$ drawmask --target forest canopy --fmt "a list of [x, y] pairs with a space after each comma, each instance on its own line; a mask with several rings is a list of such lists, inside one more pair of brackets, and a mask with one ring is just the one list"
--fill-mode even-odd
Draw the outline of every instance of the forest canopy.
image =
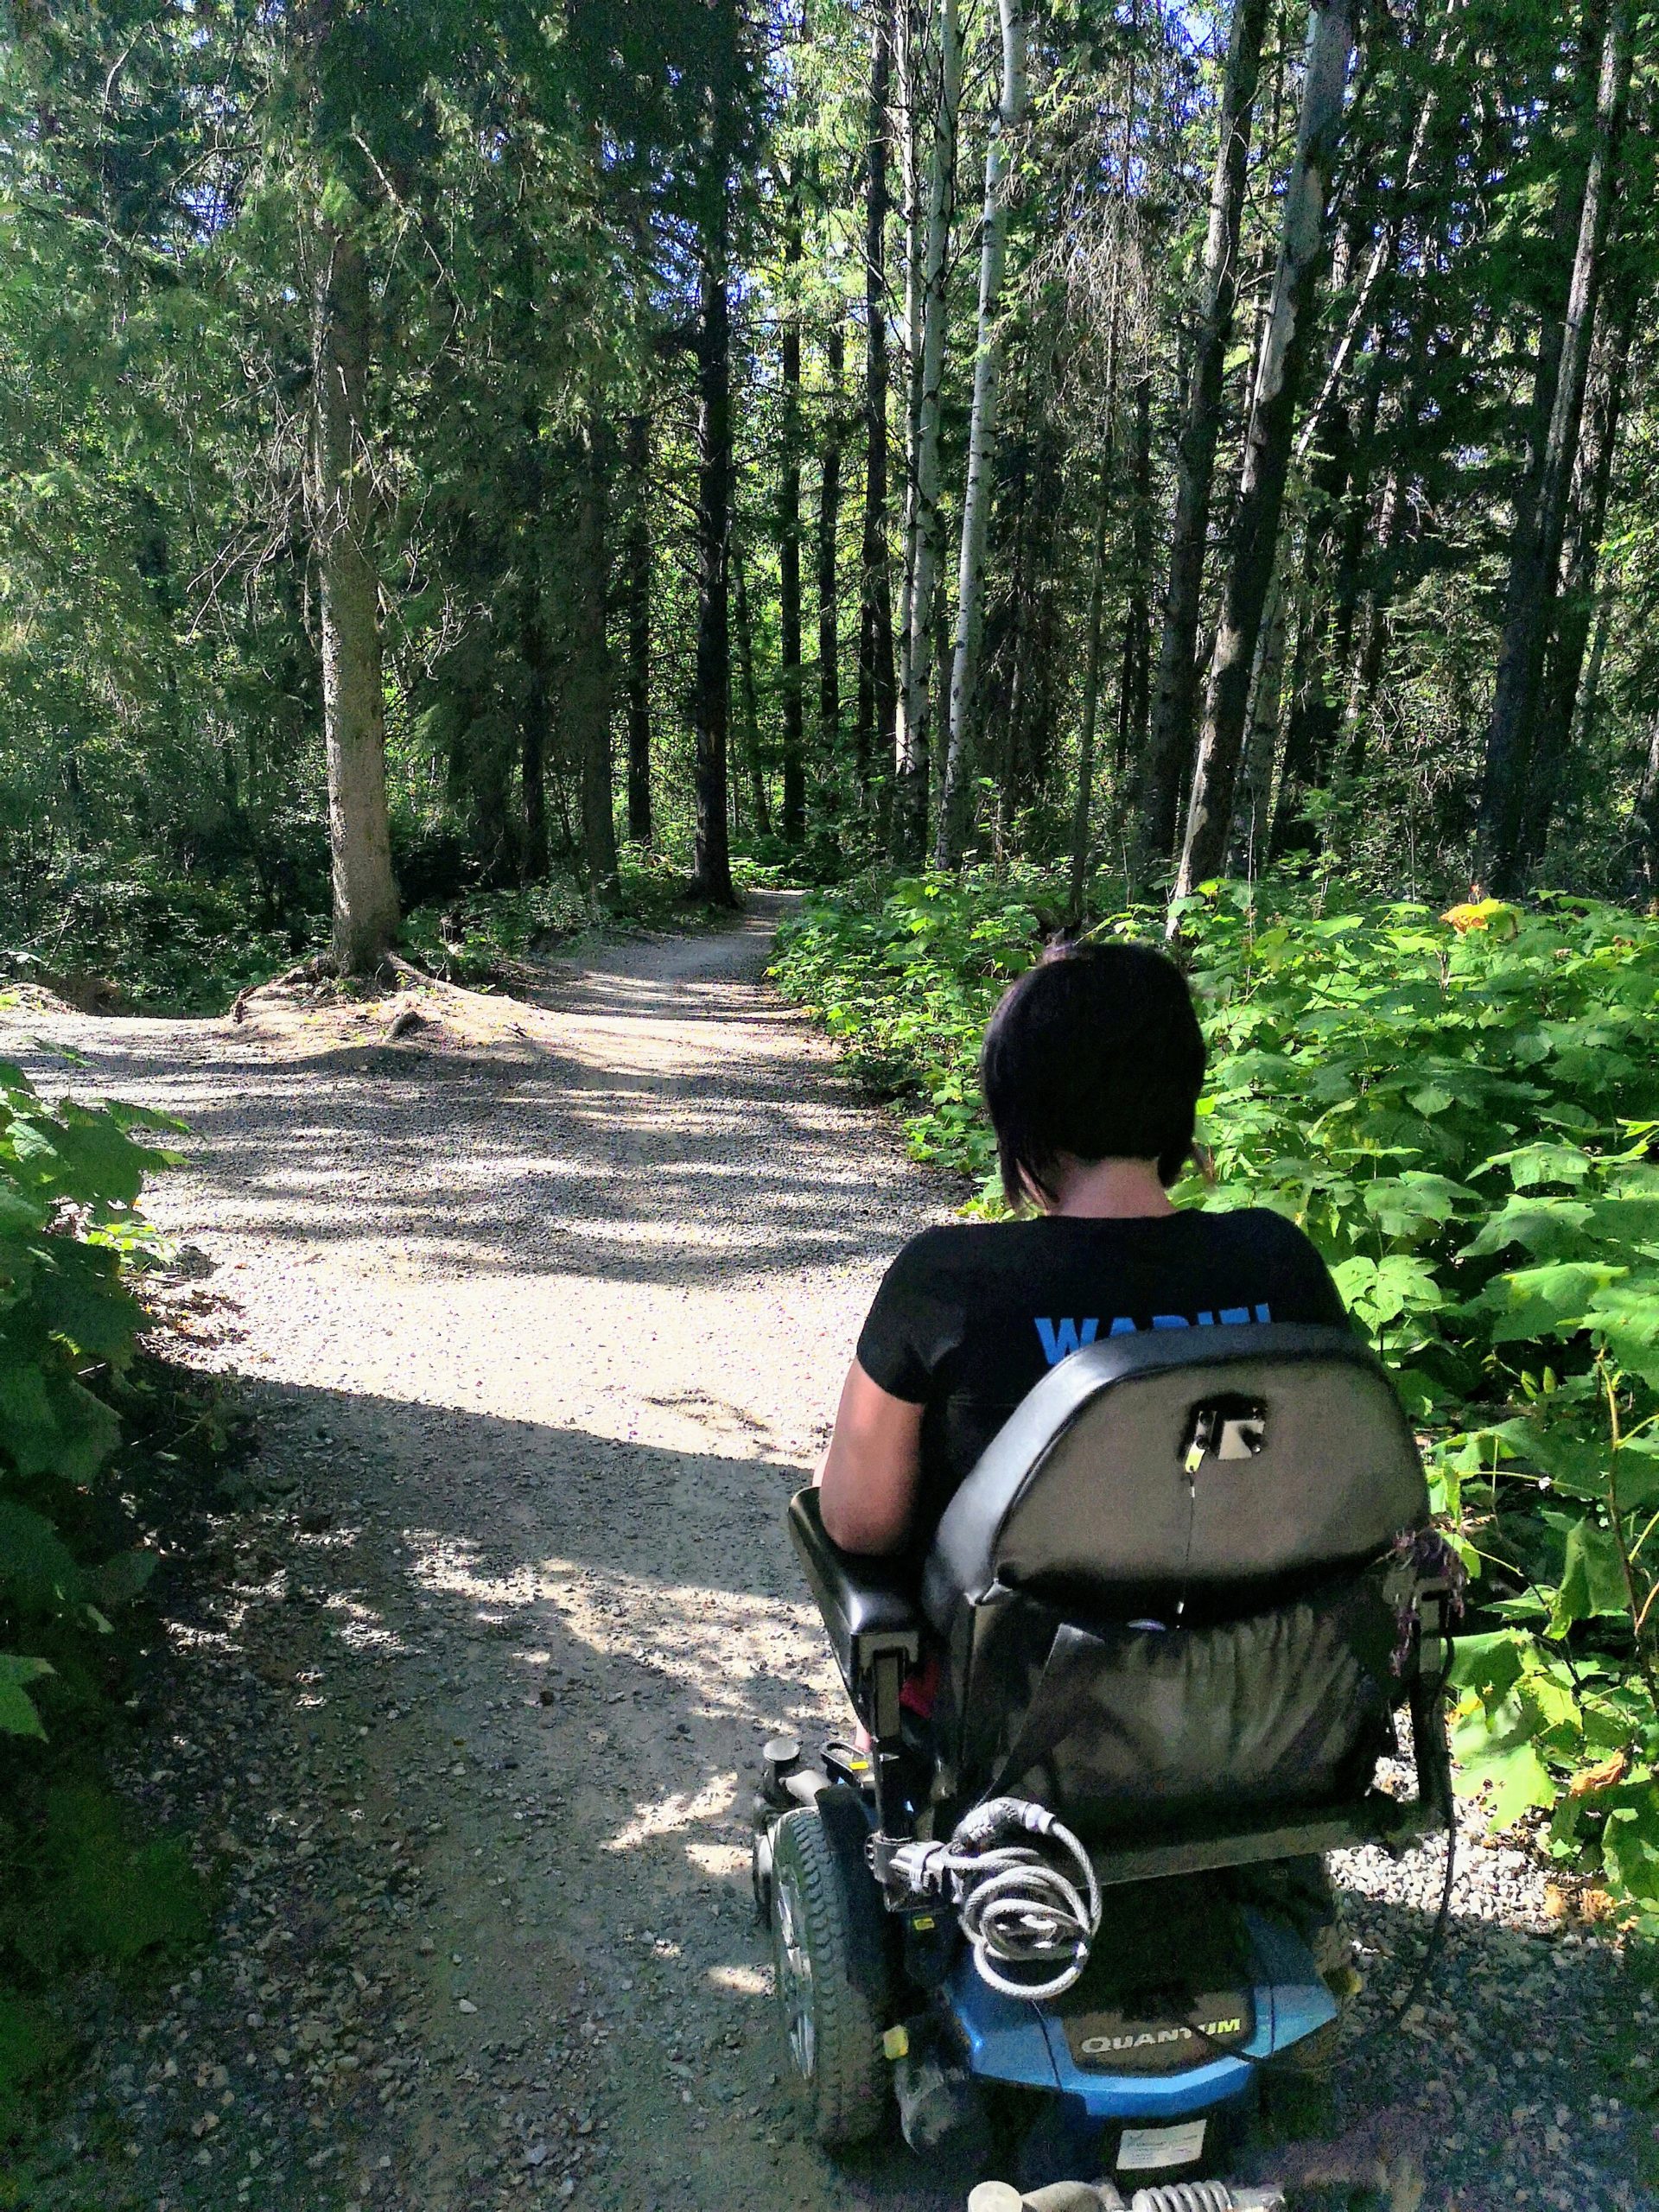
[[1655, 12], [1637, 0], [1322, 0], [1173, 7], [1160, 0], [575, 0], [543, 10], [511, 0], [12, 0], [0, 87], [0, 833], [7, 940], [28, 959], [141, 966], [170, 942], [215, 972], [265, 971], [327, 939], [340, 967], [372, 968], [410, 912], [546, 885], [601, 901], [648, 855], [728, 902], [733, 851], [820, 880], [872, 864], [1059, 863], [1076, 911], [1277, 868], [1344, 875], [1389, 896], [1567, 889], [1646, 901], [1659, 886], [1659, 548], [1655, 531]]

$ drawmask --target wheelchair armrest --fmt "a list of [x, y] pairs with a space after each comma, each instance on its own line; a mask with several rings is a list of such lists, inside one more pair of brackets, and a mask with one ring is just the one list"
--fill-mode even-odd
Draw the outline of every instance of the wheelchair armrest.
[[848, 1554], [836, 1547], [823, 1531], [818, 1491], [809, 1487], [790, 1501], [788, 1529], [831, 1639], [832, 1649], [856, 1704], [861, 1688], [880, 1658], [896, 1656], [909, 1667], [918, 1663], [922, 1615], [909, 1586], [913, 1574], [899, 1562]]

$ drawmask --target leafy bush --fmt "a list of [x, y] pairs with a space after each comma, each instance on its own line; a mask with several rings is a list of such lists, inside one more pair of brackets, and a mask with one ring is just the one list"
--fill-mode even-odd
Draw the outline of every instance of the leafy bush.
[[[1475, 1577], [1482, 1607], [1459, 1647], [1455, 1740], [1464, 1782], [1500, 1826], [1535, 1812], [1555, 1855], [1597, 1869], [1631, 1916], [1659, 1924], [1659, 1077], [1652, 1051], [1659, 996], [1659, 923], [1592, 902], [1551, 898], [1527, 912], [1491, 901], [1440, 916], [1421, 906], [1358, 900], [1329, 913], [1303, 893], [1228, 885], [1189, 901], [1179, 921], [1211, 1048], [1210, 1084], [1200, 1109], [1217, 1182], [1183, 1186], [1182, 1204], [1269, 1204], [1301, 1223], [1323, 1251], [1353, 1313], [1388, 1362], [1425, 1437], [1437, 1505]], [[995, 998], [1039, 952], [1060, 887], [1035, 872], [900, 881], [812, 903], [781, 938], [776, 972], [886, 1090], [914, 1094], [906, 1128], [916, 1156], [984, 1179], [994, 1160], [974, 1078], [978, 1038]], [[1106, 933], [1154, 935], [1156, 919], [1143, 912], [1104, 921]], [[988, 1179], [976, 1205], [999, 1204]]]
[[16, 977], [52, 984], [61, 977], [107, 988], [116, 1006], [181, 1015], [221, 1014], [240, 989], [266, 980], [327, 940], [327, 918], [278, 900], [247, 873], [220, 879], [166, 874], [152, 863], [134, 864], [104, 874], [88, 874], [54, 887], [54, 911], [48, 926], [18, 913], [7, 913], [4, 968]]
[[182, 1843], [152, 1834], [136, 1836], [98, 1770], [111, 1718], [111, 1614], [146, 1586], [157, 1554], [133, 1541], [130, 1465], [111, 1462], [121, 1431], [112, 1395], [142, 1403], [154, 1388], [124, 1381], [143, 1313], [124, 1278], [157, 1244], [136, 1206], [145, 1173], [170, 1158], [134, 1133], [177, 1126], [130, 1107], [47, 1106], [17, 1068], [0, 1063], [0, 2143], [22, 2127], [44, 2085], [72, 2058], [73, 2045], [53, 1993], [63, 1977], [92, 1959], [118, 1970], [200, 1936], [207, 1923], [202, 1889]]
[[137, 1141], [133, 1130], [175, 1126], [133, 1107], [47, 1106], [18, 1068], [0, 1063], [0, 1736], [43, 1736], [39, 1697], [65, 1649], [107, 1628], [107, 1611], [141, 1589], [154, 1559], [134, 1550], [97, 1558], [88, 1548], [100, 1523], [92, 1487], [118, 1436], [117, 1416], [95, 1384], [125, 1368], [142, 1317], [123, 1270], [155, 1242], [136, 1205], [145, 1172], [169, 1156]]
[[399, 940], [413, 959], [445, 980], [472, 987], [502, 982], [512, 988], [519, 965], [544, 957], [587, 929], [603, 925], [685, 928], [689, 918], [685, 875], [666, 860], [630, 846], [620, 854], [617, 889], [601, 906], [574, 876], [555, 871], [544, 881], [512, 888], [473, 891], [445, 906], [418, 908], [406, 916]]
[[448, 981], [472, 987], [495, 982], [505, 964], [536, 957], [551, 944], [591, 925], [594, 916], [585, 893], [571, 877], [552, 876], [546, 882], [513, 889], [474, 891], [442, 907], [416, 908], [405, 918], [399, 940], [414, 961]]

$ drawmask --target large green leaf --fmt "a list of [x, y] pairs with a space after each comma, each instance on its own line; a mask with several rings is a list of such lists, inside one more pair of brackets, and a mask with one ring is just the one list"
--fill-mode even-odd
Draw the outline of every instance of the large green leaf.
[[0, 1588], [4, 1588], [12, 1605], [35, 1612], [58, 1610], [74, 1603], [80, 1596], [80, 1574], [75, 1559], [52, 1524], [42, 1514], [0, 1495]]
[[136, 1548], [116, 1554], [97, 1566], [81, 1569], [81, 1588], [99, 1608], [113, 1611], [133, 1601], [149, 1585], [159, 1563], [157, 1554], [149, 1549]]
[[1379, 1178], [1362, 1187], [1362, 1199], [1366, 1210], [1376, 1221], [1385, 1235], [1399, 1236], [1415, 1236], [1441, 1225], [1452, 1218], [1470, 1193], [1442, 1175], [1422, 1171], [1408, 1171], [1397, 1176]]
[[52, 1674], [54, 1670], [43, 1659], [0, 1652], [0, 1733], [44, 1738], [45, 1732], [34, 1702], [27, 1694], [27, 1686]]
[[1562, 1573], [1550, 1620], [1549, 1634], [1562, 1638], [1575, 1623], [1593, 1618], [1627, 1614], [1628, 1593], [1618, 1545], [1612, 1533], [1586, 1517], [1575, 1522], [1567, 1536]]
[[1528, 1809], [1554, 1806], [1559, 1788], [1538, 1745], [1539, 1717], [1523, 1700], [1511, 1697], [1491, 1713], [1478, 1703], [1453, 1726], [1453, 1745], [1459, 1762], [1458, 1788], [1469, 1796], [1488, 1787], [1492, 1825], [1499, 1829], [1510, 1827]]
[[1531, 1142], [1491, 1156], [1476, 1173], [1506, 1166], [1513, 1186], [1518, 1192], [1532, 1191], [1554, 1183], [1583, 1184], [1593, 1174], [1595, 1163], [1581, 1148], [1554, 1142]]
[[1576, 1332], [1587, 1325], [1586, 1316], [1609, 1287], [1629, 1274], [1627, 1267], [1598, 1261], [1557, 1262], [1515, 1271], [1496, 1279], [1472, 1303], [1470, 1311], [1487, 1316], [1489, 1331], [1493, 1342], [1534, 1341], [1552, 1335]]
[[1645, 1793], [1646, 1802], [1616, 1807], [1607, 1816], [1603, 1833], [1603, 1853], [1605, 1864], [1624, 1894], [1649, 1901], [1659, 1900], [1659, 1794], [1650, 1783]]
[[1616, 1365], [1628, 1376], [1637, 1377], [1651, 1389], [1659, 1390], [1659, 1271], [1645, 1268], [1610, 1284], [1595, 1296], [1585, 1315], [1585, 1324], [1604, 1342]]
[[1434, 1313], [1444, 1302], [1444, 1295], [1428, 1263], [1410, 1255], [1390, 1255], [1379, 1261], [1360, 1254], [1338, 1264], [1332, 1272], [1344, 1301], [1376, 1334], [1409, 1312]]
[[1460, 1260], [1497, 1255], [1516, 1244], [1542, 1260], [1557, 1260], [1582, 1250], [1586, 1230], [1592, 1217], [1592, 1208], [1585, 1202], [1563, 1198], [1510, 1198], [1497, 1212], [1488, 1217], [1478, 1235], [1459, 1254]]

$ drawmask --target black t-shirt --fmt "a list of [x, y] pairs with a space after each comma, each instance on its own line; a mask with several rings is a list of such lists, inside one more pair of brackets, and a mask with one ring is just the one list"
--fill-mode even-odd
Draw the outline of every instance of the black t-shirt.
[[921, 1479], [911, 1547], [924, 1546], [956, 1490], [1023, 1396], [1069, 1352], [1115, 1333], [1261, 1322], [1343, 1325], [1347, 1318], [1333, 1281], [1313, 1245], [1291, 1221], [1265, 1208], [1220, 1212], [1183, 1211], [1166, 1216], [1114, 1219], [1059, 1216], [930, 1229], [906, 1243], [887, 1270], [860, 1335], [856, 1357], [868, 1377], [894, 1396], [922, 1405]]

